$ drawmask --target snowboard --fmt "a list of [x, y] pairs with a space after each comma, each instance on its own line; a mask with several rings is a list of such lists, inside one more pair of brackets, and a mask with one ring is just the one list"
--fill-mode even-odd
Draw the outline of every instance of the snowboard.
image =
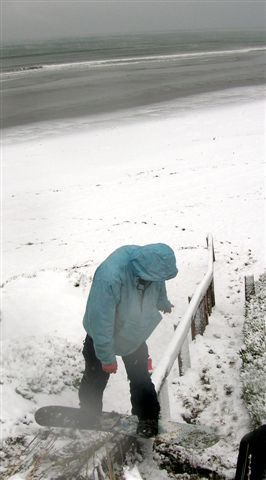
[[[62, 406], [46, 406], [38, 409], [35, 413], [35, 420], [39, 425], [47, 427], [57, 427], [65, 429], [69, 429], [90, 430], [100, 432], [108, 432], [143, 438], [143, 436], [136, 433], [138, 418], [133, 415], [120, 414], [116, 412], [103, 412], [101, 418], [100, 423], [96, 425], [91, 424], [79, 408]], [[158, 436], [167, 434], [174, 439], [178, 439], [181, 445], [184, 442], [189, 444], [194, 442], [202, 444], [206, 447], [218, 442], [218, 438], [214, 431], [204, 427], [184, 423], [180, 423], [168, 420], [159, 420], [159, 431]]]

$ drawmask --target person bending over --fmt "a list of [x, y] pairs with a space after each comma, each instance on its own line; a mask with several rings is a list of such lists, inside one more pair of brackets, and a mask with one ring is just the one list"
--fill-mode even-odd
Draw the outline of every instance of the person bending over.
[[160, 408], [156, 392], [147, 367], [149, 354], [146, 341], [163, 317], [159, 311], [170, 313], [173, 306], [168, 299], [166, 290], [165, 281], [175, 277], [178, 273], [174, 252], [167, 244], [159, 243], [141, 246], [131, 245], [120, 247], [104, 260], [96, 270], [93, 279], [87, 303], [83, 324], [87, 333], [84, 343], [83, 354], [85, 361], [85, 369], [79, 390], [79, 397], [81, 412], [94, 426], [99, 423], [102, 411], [103, 401], [103, 393], [108, 381], [110, 374], [115, 374], [117, 370], [116, 354], [122, 357], [130, 384], [130, 390], [132, 409], [132, 414], [138, 417], [137, 433], [147, 437], [155, 436], [158, 432], [158, 423]]

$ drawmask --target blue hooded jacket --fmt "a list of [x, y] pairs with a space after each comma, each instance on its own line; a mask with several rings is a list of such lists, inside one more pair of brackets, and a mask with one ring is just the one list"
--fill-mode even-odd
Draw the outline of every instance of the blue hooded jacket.
[[[177, 276], [176, 260], [173, 250], [166, 244], [158, 243], [142, 246], [130, 245], [121, 247], [114, 251], [96, 270], [89, 295], [83, 322], [84, 328], [93, 340], [97, 358], [104, 364], [112, 364], [115, 360], [115, 355], [125, 356], [135, 351], [150, 335], [162, 318], [159, 310], [167, 309], [171, 305], [167, 297], [165, 281]], [[139, 282], [140, 279], [146, 281], [146, 285]]]

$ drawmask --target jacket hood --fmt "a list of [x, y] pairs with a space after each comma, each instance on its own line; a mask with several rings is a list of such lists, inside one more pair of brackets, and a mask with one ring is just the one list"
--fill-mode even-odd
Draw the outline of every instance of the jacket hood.
[[172, 249], [168, 245], [161, 243], [151, 244], [137, 248], [132, 255], [130, 261], [134, 275], [137, 277], [147, 281], [164, 281], [175, 277], [178, 272], [175, 255]]

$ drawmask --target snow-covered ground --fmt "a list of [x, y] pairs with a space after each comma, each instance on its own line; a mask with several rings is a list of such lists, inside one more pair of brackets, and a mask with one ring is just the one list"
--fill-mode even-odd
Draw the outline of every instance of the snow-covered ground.
[[[48, 404], [78, 405], [77, 386], [83, 367], [81, 351], [83, 338], [82, 318], [93, 273], [98, 264], [116, 248], [124, 244], [168, 243], [176, 253], [179, 275], [168, 283], [168, 295], [175, 307], [171, 315], [166, 315], [148, 342], [155, 368], [173, 332], [173, 327], [184, 313], [188, 297], [204, 274], [207, 266], [206, 233], [212, 232], [216, 254], [215, 273], [216, 307], [204, 336], [196, 339], [191, 349], [192, 369], [183, 377], [179, 377], [175, 366], [171, 376], [171, 406], [173, 419], [199, 422], [216, 427], [224, 437], [213, 454], [223, 458], [222, 470], [232, 476], [239, 438], [250, 429], [248, 414], [241, 398], [239, 351], [243, 343], [242, 330], [244, 314], [244, 275], [252, 273], [257, 277], [265, 269], [265, 194], [264, 173], [265, 151], [265, 105], [262, 87], [229, 92], [212, 94], [208, 101], [203, 97], [190, 98], [189, 108], [178, 109], [174, 104], [118, 115], [106, 122], [100, 119], [93, 125], [90, 120], [35, 125], [8, 131], [3, 138], [3, 217], [2, 344], [3, 373], [2, 388], [2, 438], [38, 431], [32, 416], [37, 407]], [[119, 371], [110, 381], [104, 396], [104, 409], [130, 412], [127, 380], [123, 366], [119, 361]]]

